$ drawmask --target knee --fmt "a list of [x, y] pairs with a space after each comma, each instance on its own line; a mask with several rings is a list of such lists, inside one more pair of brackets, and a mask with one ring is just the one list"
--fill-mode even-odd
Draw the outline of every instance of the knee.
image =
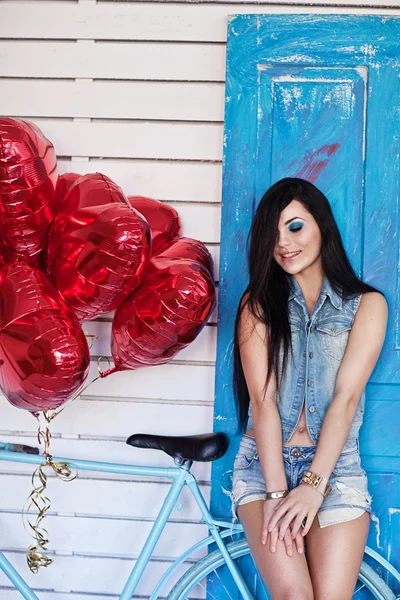
[[349, 595], [344, 592], [334, 591], [330, 593], [329, 591], [325, 591], [322, 593], [316, 593], [315, 596], [314, 600], [349, 600], [352, 598], [352, 594]]
[[291, 587], [284, 590], [279, 594], [272, 600], [314, 600], [314, 597], [312, 589], [306, 588], [303, 589], [298, 587]]

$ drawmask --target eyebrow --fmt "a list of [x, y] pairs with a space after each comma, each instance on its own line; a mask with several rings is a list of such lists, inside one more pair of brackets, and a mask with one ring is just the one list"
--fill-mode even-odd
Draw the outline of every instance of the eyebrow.
[[298, 218], [302, 219], [300, 218], [302, 217], [294, 217], [288, 220], [284, 223], [285, 225]]

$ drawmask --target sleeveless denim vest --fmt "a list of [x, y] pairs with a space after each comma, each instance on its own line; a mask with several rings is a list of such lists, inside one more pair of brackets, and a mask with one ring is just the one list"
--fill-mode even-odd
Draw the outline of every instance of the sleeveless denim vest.
[[[316, 445], [325, 415], [334, 396], [336, 376], [346, 348], [348, 338], [361, 298], [361, 293], [350, 299], [345, 299], [336, 293], [325, 274], [319, 297], [310, 318], [300, 286], [292, 275], [288, 275], [290, 286], [288, 309], [293, 350], [289, 355], [285, 374], [282, 379], [277, 401], [282, 427], [282, 439], [284, 444], [289, 441], [298, 424], [303, 406], [305, 401], [307, 429], [311, 438]], [[359, 430], [363, 420], [365, 401], [365, 387], [359, 400], [355, 416], [347, 439], [358, 438]], [[254, 430], [252, 415], [252, 407], [250, 401], [249, 411], [248, 428]], [[281, 346], [279, 372], [282, 373], [283, 351]]]

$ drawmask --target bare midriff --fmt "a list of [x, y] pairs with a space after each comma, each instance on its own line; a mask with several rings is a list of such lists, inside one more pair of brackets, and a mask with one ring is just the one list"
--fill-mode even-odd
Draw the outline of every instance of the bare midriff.
[[[304, 403], [298, 424], [292, 436], [289, 441], [283, 444], [283, 446], [314, 446], [315, 444], [309, 435], [306, 422], [305, 403]], [[246, 434], [252, 437], [255, 437], [253, 430], [247, 428]]]

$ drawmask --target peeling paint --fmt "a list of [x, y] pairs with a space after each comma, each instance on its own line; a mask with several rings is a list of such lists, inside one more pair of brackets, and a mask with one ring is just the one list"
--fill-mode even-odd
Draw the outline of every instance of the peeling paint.
[[383, 550], [382, 546], [380, 544], [380, 523], [379, 519], [375, 514], [371, 513], [371, 520], [374, 522], [376, 530], [376, 539], [377, 547], [382, 550]]

